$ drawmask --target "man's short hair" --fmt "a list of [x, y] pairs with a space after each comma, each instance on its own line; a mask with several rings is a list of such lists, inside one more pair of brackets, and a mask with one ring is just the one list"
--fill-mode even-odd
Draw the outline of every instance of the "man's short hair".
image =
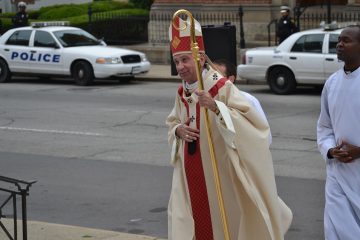
[[350, 25], [345, 28], [356, 28], [358, 32], [358, 35], [357, 33], [358, 37], [357, 39], [360, 43], [360, 25]]
[[226, 77], [234, 76], [236, 79], [237, 74], [236, 67], [233, 63], [226, 59], [216, 59], [218, 60], [214, 60], [213, 63], [219, 65], [224, 66], [226, 69], [226, 73], [225, 71]]

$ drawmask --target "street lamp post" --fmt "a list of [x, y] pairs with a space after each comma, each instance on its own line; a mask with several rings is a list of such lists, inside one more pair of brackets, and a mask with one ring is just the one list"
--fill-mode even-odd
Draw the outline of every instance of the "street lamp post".
[[300, 31], [300, 17], [302, 13], [300, 7], [301, 6], [296, 5], [294, 9], [294, 12], [296, 19], [297, 30]]
[[331, 22], [331, 1], [329, 0], [327, 0], [327, 23], [330, 24]]
[[88, 30], [91, 34], [92, 28], [92, 9], [91, 4], [89, 4], [88, 9], [88, 18], [89, 16], [88, 20], [89, 18], [88, 26]]
[[239, 15], [240, 19], [240, 48], [244, 49], [245, 47], [244, 31], [243, 30], [243, 9], [241, 5], [238, 10]]

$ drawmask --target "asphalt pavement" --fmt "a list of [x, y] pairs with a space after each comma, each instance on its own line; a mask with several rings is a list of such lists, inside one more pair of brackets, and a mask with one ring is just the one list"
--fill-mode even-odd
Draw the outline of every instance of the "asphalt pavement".
[[[322, 229], [322, 217], [323, 199], [317, 195], [323, 192], [324, 181], [316, 180], [300, 179], [291, 178], [290, 175], [285, 177], [283, 176], [277, 178], [279, 194], [287, 204], [289, 203], [290, 208], [294, 210], [294, 221], [291, 228], [288, 233], [286, 239], [299, 239], [292, 236], [297, 236], [299, 232], [306, 230], [306, 234], [301, 235], [306, 237], [301, 239], [322, 239], [322, 232], [318, 229]], [[74, 226], [76, 223], [65, 223], [69, 225], [51, 223], [39, 221], [28, 221], [28, 240], [75, 240], [79, 239], [102, 240], [140, 240], [161, 239], [153, 236], [141, 235], [139, 231], [134, 234], [129, 231], [125, 232], [120, 229], [113, 228], [115, 231]], [[171, 75], [170, 65], [152, 65], [150, 72], [136, 77], [137, 81], [180, 81], [179, 77]], [[0, 222], [4, 223], [11, 232], [13, 225], [11, 220], [2, 218]], [[19, 236], [22, 240], [21, 222], [18, 223]], [[8, 239], [0, 228], [0, 239]], [[306, 156], [302, 156], [302, 161], [306, 160]], [[306, 236], [319, 236], [315, 238], [308, 237]], [[277, 148], [276, 151], [281, 151], [282, 149]], [[40, 169], [37, 171], [44, 171], [44, 169]], [[86, 164], [90, 164], [87, 160]], [[64, 201], [64, 205], [68, 204]], [[288, 157], [285, 154], [284, 158]], [[81, 209], [76, 210], [81, 212]], [[312, 229], [309, 225], [313, 226]], [[128, 171], [126, 168], [124, 171]], [[310, 208], [307, 206], [313, 206]]]
[[[28, 232], [27, 236], [28, 240], [75, 240], [79, 239], [100, 240], [156, 240], [161, 238], [142, 235], [111, 231], [99, 229], [87, 228], [76, 226], [57, 224], [35, 221], [28, 221], [27, 226]], [[178, 77], [171, 75], [170, 65], [152, 65], [151, 70], [146, 74], [136, 77], [136, 80], [141, 81], [180, 81]], [[0, 218], [0, 223], [3, 223], [11, 234], [13, 234], [13, 220], [10, 219]], [[17, 225], [18, 229], [18, 236], [22, 239], [22, 223], [19, 221]], [[3, 231], [0, 231], [0, 239], [6, 239], [8, 238]]]

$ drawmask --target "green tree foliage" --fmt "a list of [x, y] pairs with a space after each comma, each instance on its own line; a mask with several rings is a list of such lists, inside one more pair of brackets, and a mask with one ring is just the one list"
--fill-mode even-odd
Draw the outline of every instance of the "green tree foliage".
[[[131, 1], [129, 3], [110, 0], [100, 0], [94, 1], [90, 4], [89, 3], [81, 4], [61, 4], [45, 7], [43, 7], [38, 10], [34, 10], [28, 11], [29, 17], [30, 22], [38, 21], [56, 21], [65, 20], [70, 21], [70, 24], [74, 26], [87, 26], [89, 18], [88, 16], [89, 6], [91, 6], [91, 12], [94, 14], [102, 12], [106, 12], [118, 14], [122, 15], [147, 16], [149, 13], [147, 9], [149, 9], [153, 1], [151, 0], [143, 1], [143, 3], [136, 3], [136, 4]], [[0, 15], [0, 19], [2, 20], [3, 26], [2, 33], [8, 29], [12, 27], [11, 19], [15, 13], [4, 13]]]
[[57, 20], [69, 17], [77, 16], [87, 14], [87, 9], [82, 6], [81, 6], [74, 4], [69, 4], [71, 5], [67, 5], [59, 7], [53, 9], [49, 9], [49, 10], [43, 13], [38, 16], [38, 19], [47, 20]]

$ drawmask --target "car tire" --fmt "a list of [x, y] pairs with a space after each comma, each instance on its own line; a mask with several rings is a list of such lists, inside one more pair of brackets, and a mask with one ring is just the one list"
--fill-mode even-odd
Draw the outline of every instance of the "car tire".
[[294, 75], [288, 68], [282, 67], [276, 67], [269, 72], [268, 83], [271, 90], [272, 91], [276, 94], [282, 95], [289, 94], [293, 93], [295, 91], [296, 87], [296, 81]]
[[92, 85], [94, 79], [94, 75], [92, 67], [88, 62], [83, 61], [79, 61], [77, 62], [76, 62], [72, 69], [72, 75], [74, 79], [76, 84], [82, 86]]
[[11, 73], [6, 62], [4, 61], [6, 60], [0, 59], [0, 83], [8, 82], [11, 78]]

